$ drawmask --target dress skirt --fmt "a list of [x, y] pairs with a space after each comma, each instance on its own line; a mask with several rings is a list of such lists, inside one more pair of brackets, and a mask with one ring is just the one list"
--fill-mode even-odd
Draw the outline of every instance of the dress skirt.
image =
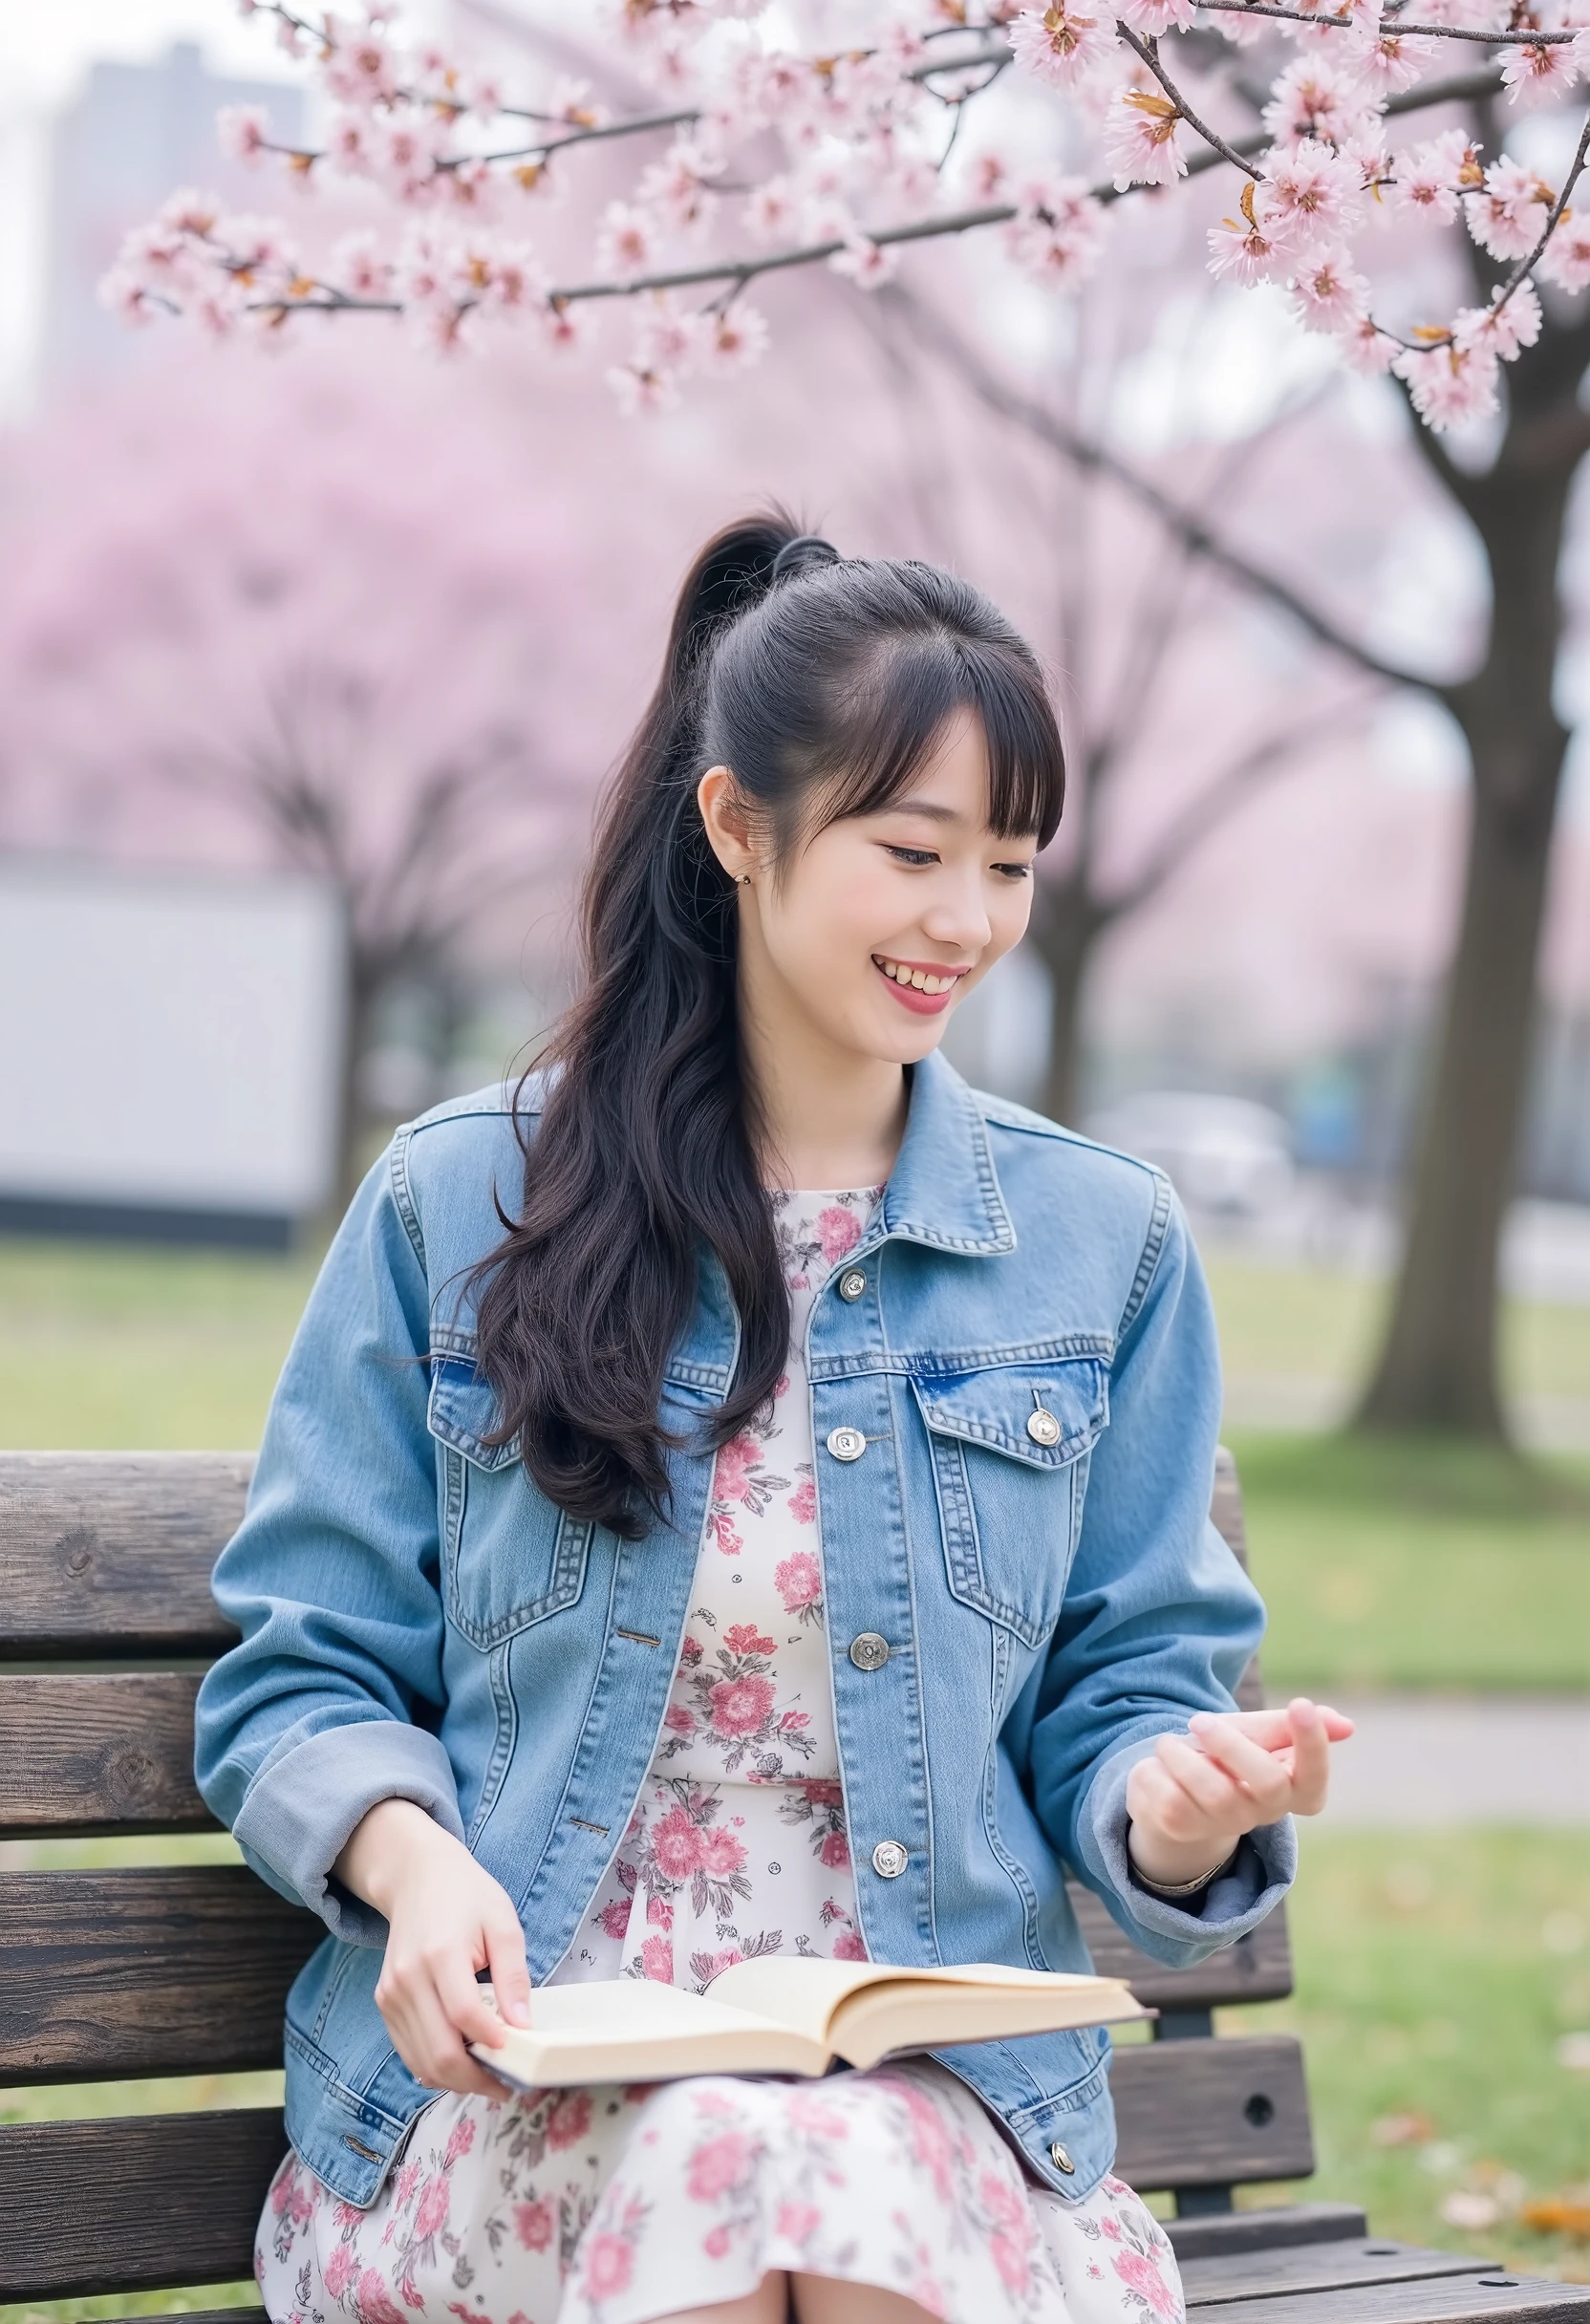
[[365, 2212], [338, 2201], [291, 2155], [277, 2174], [262, 2219], [255, 2266], [272, 2324], [634, 2324], [747, 2296], [769, 2271], [802, 2272], [900, 2293], [947, 2324], [1180, 2324], [1185, 2313], [1174, 2258], [1165, 2233], [1128, 2186], [1109, 2177], [1085, 2200], [1071, 2204], [1036, 2183], [978, 2098], [947, 2071], [924, 2056], [813, 2081], [713, 2076], [652, 2086], [582, 2088], [494, 2099], [444, 2095], [420, 2114], [376, 2204]]

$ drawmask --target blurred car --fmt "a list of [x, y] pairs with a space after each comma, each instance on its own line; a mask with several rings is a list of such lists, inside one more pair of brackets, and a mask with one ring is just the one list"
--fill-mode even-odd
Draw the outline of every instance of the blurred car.
[[1294, 1187], [1294, 1173], [1288, 1127], [1283, 1117], [1258, 1103], [1224, 1095], [1186, 1091], [1151, 1091], [1135, 1094], [1090, 1115], [1083, 1127], [1089, 1137], [1155, 1164], [1166, 1172], [1185, 1203], [1196, 1210], [1253, 1217], [1285, 1201]]

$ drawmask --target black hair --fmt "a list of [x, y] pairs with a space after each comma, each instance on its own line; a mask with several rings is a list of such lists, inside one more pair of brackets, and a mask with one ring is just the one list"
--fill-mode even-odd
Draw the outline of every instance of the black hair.
[[702, 1251], [717, 1253], [741, 1320], [736, 1374], [704, 1443], [725, 1443], [768, 1403], [787, 1358], [789, 1308], [759, 1167], [755, 1092], [745, 1083], [737, 1027], [735, 886], [710, 849], [695, 794], [702, 772], [722, 764], [769, 834], [775, 867], [802, 838], [842, 817], [876, 812], [901, 794], [958, 708], [976, 714], [986, 742], [990, 827], [999, 837], [1053, 837], [1064, 795], [1062, 746], [1040, 665], [1021, 636], [977, 589], [917, 561], [847, 560], [777, 511], [726, 527], [700, 551], [677, 599], [661, 678], [603, 802], [583, 899], [583, 984], [539, 1062], [548, 1071], [538, 1130], [520, 1130], [526, 1155], [523, 1211], [476, 1275], [479, 1368], [498, 1392], [501, 1442], [518, 1433], [526, 1472], [557, 1506], [634, 1538], [667, 1514], [669, 1436], [658, 1416], [666, 1360], [696, 1305]]

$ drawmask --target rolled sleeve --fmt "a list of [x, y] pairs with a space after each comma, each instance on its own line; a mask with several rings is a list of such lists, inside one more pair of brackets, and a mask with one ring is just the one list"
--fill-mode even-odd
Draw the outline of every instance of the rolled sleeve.
[[355, 1945], [384, 1946], [388, 1928], [385, 1919], [333, 1878], [331, 1869], [369, 1809], [392, 1797], [415, 1802], [461, 1841], [464, 1836], [452, 1767], [440, 1741], [425, 1730], [379, 1716], [329, 1727], [302, 1741], [290, 1740], [264, 1763], [249, 1787], [232, 1831], [249, 1861], [269, 1866], [290, 1892], [322, 1916], [333, 1934]]
[[1291, 1818], [1257, 1829], [1244, 1837], [1230, 1865], [1184, 1907], [1150, 1894], [1132, 1880], [1128, 1850], [1127, 1785], [1131, 1768], [1154, 1750], [1155, 1737], [1146, 1736], [1113, 1755], [1099, 1771], [1085, 1796], [1078, 1824], [1079, 1866], [1099, 1893], [1111, 1900], [1117, 1920], [1128, 1924], [1135, 1944], [1151, 1957], [1173, 1967], [1192, 1966], [1247, 1934], [1280, 1902], [1297, 1874], [1297, 1840]]

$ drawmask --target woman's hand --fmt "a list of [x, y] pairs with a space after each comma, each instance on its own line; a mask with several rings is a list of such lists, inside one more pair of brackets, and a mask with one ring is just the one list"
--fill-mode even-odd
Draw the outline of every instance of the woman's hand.
[[1221, 1865], [1243, 1835], [1286, 1816], [1319, 1814], [1326, 1800], [1330, 1743], [1349, 1738], [1354, 1727], [1345, 1715], [1299, 1696], [1283, 1710], [1192, 1716], [1188, 1733], [1160, 1735], [1153, 1755], [1134, 1764], [1128, 1778], [1128, 1854], [1143, 1881], [1169, 1887], [1194, 1881]]
[[[333, 1866], [334, 1877], [387, 1919], [390, 1932], [375, 1997], [399, 2056], [416, 2078], [428, 2088], [500, 2097], [504, 2086], [468, 2054], [466, 2042], [500, 2047], [505, 2026], [529, 2023], [529, 1983], [523, 1931], [512, 1900], [462, 1845], [414, 1802], [390, 1798], [367, 1812]], [[497, 2007], [475, 1974], [488, 1968]]]

